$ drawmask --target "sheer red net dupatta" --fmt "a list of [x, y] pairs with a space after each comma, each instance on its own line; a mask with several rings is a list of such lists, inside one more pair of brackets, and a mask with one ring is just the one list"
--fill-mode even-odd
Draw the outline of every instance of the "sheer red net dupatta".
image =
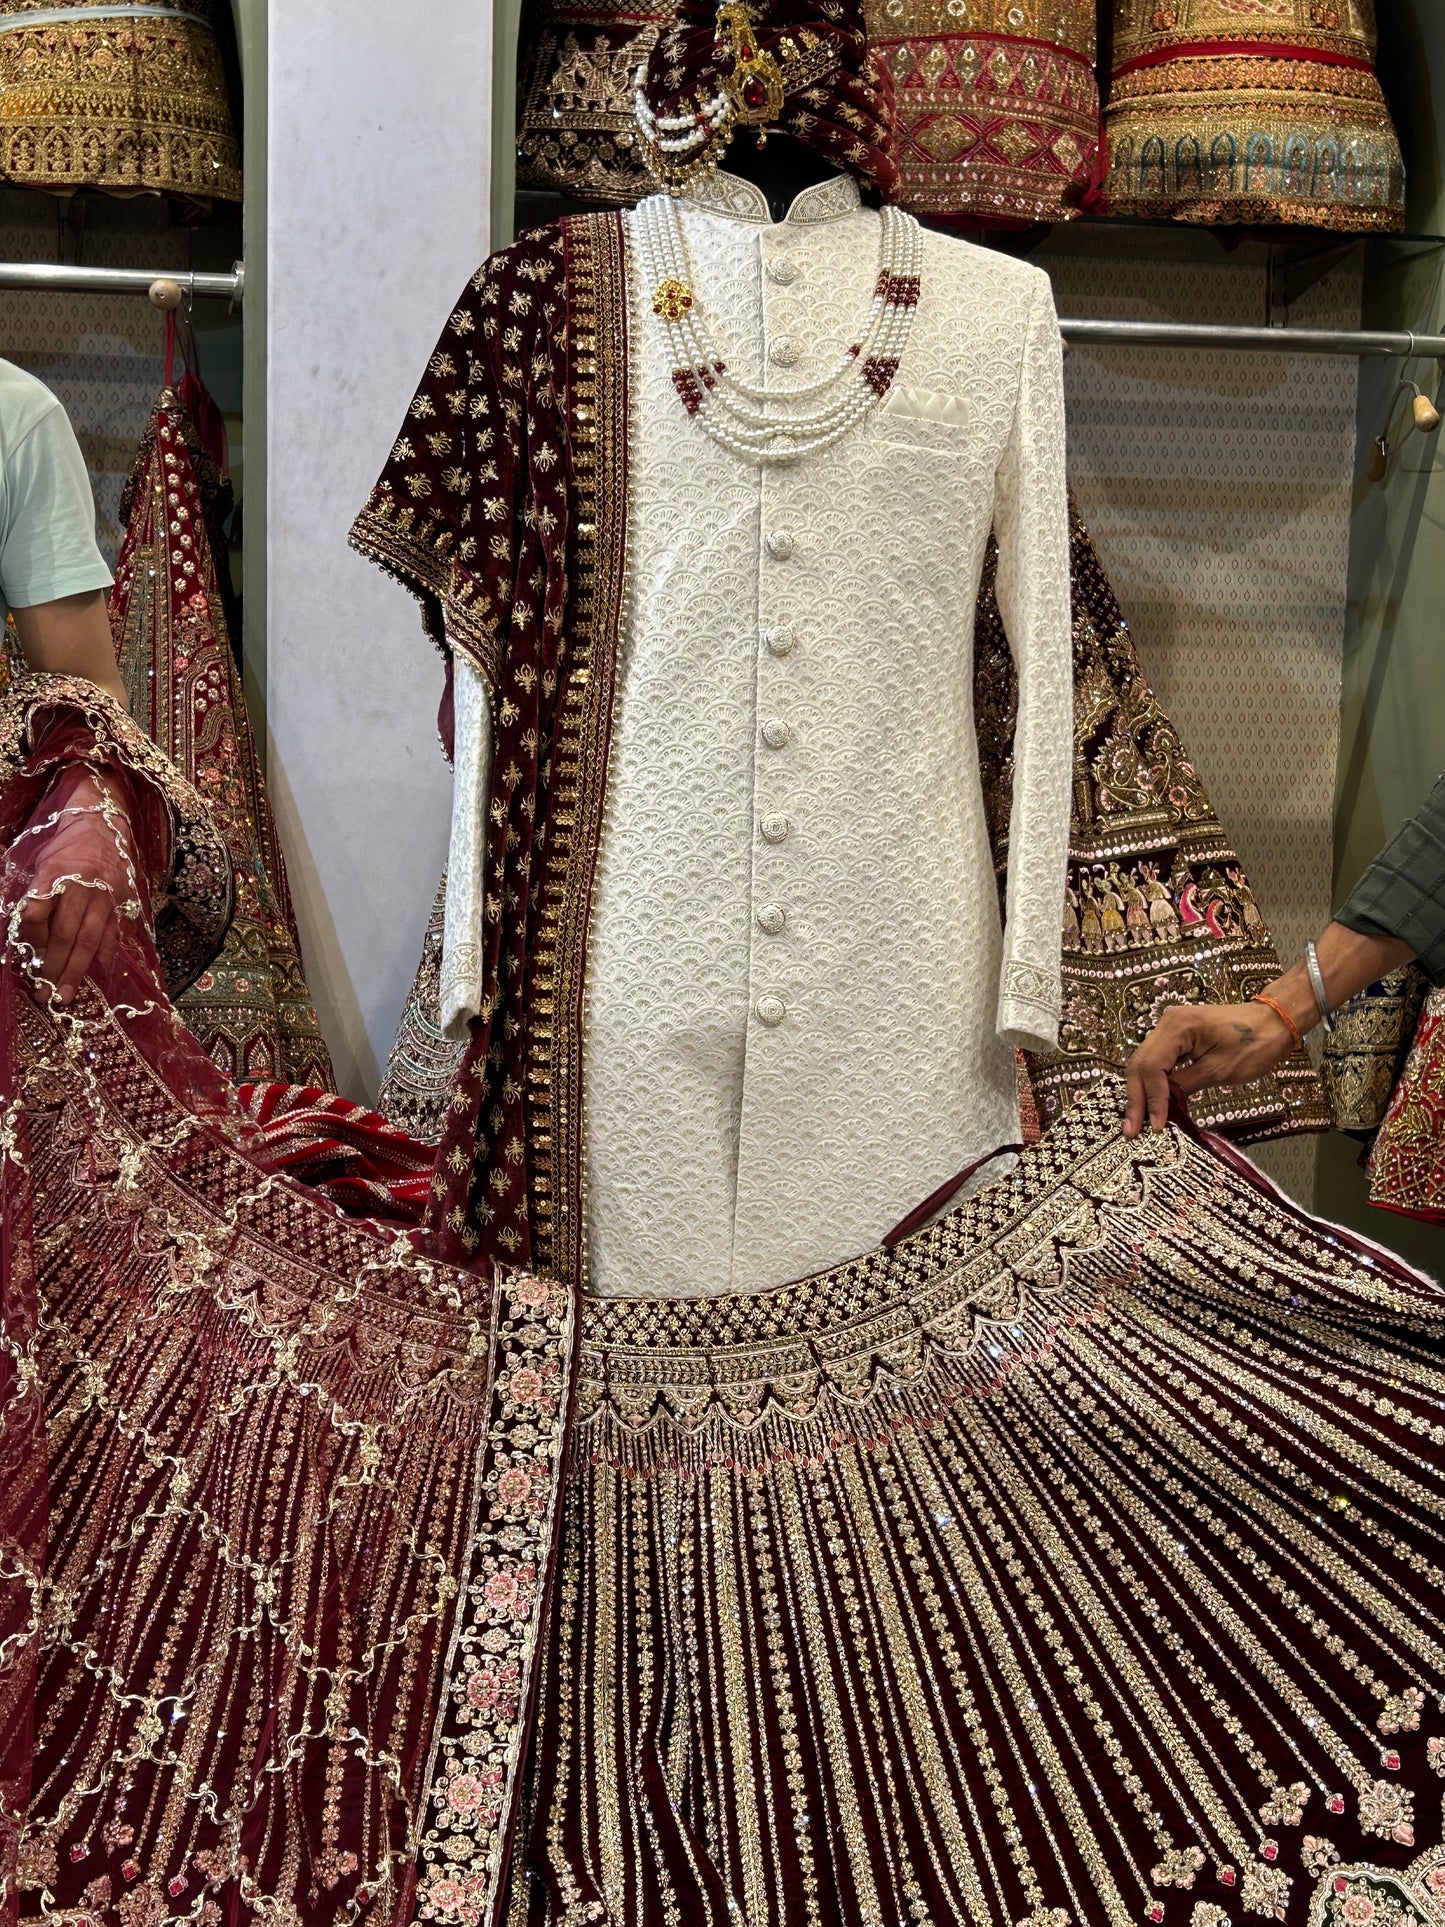
[[[0, 1914], [144, 1927], [178, 1916], [212, 1927], [258, 1905], [290, 1923], [440, 1918], [485, 1926], [504, 1882], [538, 1631], [545, 1613], [572, 1377], [572, 1310], [565, 1292], [522, 1275], [473, 1274], [436, 1263], [397, 1225], [350, 1217], [270, 1165], [257, 1129], [168, 1001], [226, 929], [230, 870], [198, 799], [115, 706], [88, 685], [23, 676], [0, 709], [0, 911], [8, 933], [0, 984], [0, 1207], [4, 1327], [0, 1365]], [[107, 879], [124, 911], [117, 942], [66, 1009], [43, 1001], [18, 919], [65, 834], [77, 840], [72, 876]], [[103, 774], [115, 803], [99, 858], [98, 820], [71, 808], [90, 773]]]

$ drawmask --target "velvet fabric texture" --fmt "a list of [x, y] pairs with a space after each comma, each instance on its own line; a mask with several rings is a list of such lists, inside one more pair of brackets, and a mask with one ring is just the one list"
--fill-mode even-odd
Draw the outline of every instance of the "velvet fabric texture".
[[1426, 1279], [1281, 1200], [1236, 1153], [1181, 1123], [1126, 1144], [1111, 1091], [1085, 1097], [1010, 1174], [905, 1241], [784, 1289], [705, 1302], [583, 1302], [552, 1281], [484, 1265], [459, 1271], [384, 1220], [353, 1221], [281, 1170], [164, 995], [148, 912], [164, 893], [213, 895], [177, 856], [190, 806], [114, 707], [75, 688], [23, 694], [0, 720], [0, 909], [10, 918], [32, 884], [72, 782], [102, 761], [122, 792], [134, 897], [116, 953], [60, 1011], [29, 995], [25, 949], [11, 940], [0, 974], [0, 1914], [127, 1927], [268, 1917], [306, 1927], [490, 1927], [599, 1921], [847, 1927], [868, 1919], [1066, 1927], [1431, 1922], [1445, 1887], [1440, 1820], [1445, 1299]]
[[273, 1079], [334, 1090], [334, 1073], [306, 981], [284, 858], [230, 637], [223, 568], [218, 570], [215, 537], [231, 503], [231, 487], [203, 443], [197, 419], [214, 411], [204, 390], [187, 371], [192, 407], [169, 384], [157, 399], [120, 506], [128, 522], [109, 607], [132, 715], [203, 796], [225, 836], [236, 876], [237, 906], [225, 946], [181, 1000], [181, 1013], [196, 1036], [232, 1081]]
[[[120, 1927], [275, 1916], [298, 1923], [482, 1919], [504, 1878], [539, 1628], [545, 1617], [572, 1361], [570, 1300], [554, 1284], [450, 1270], [383, 1223], [347, 1220], [322, 1193], [299, 1184], [168, 1002], [153, 927], [155, 905], [187, 905], [177, 984], [224, 936], [231, 867], [202, 803], [107, 696], [75, 680], [23, 677], [0, 711], [0, 1239], [0, 1922], [50, 1911]], [[18, 921], [64, 838], [69, 876], [118, 875], [119, 939], [65, 1007], [48, 998]], [[102, 771], [119, 814], [74, 816], [76, 788]]]

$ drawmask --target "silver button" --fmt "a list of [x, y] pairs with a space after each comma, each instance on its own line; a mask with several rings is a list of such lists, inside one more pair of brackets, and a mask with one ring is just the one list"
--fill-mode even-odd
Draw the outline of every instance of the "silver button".
[[769, 904], [759, 909], [756, 918], [757, 925], [766, 935], [775, 936], [783, 932], [786, 922], [785, 913], [779, 905]]
[[777, 285], [786, 286], [790, 285], [797, 279], [798, 269], [796, 263], [785, 257], [778, 257], [768, 261], [767, 270], [768, 278]]
[[770, 653], [780, 657], [790, 654], [796, 645], [796, 635], [789, 625], [776, 625], [763, 630], [763, 640]]
[[787, 530], [774, 530], [767, 533], [765, 540], [765, 546], [770, 557], [782, 561], [790, 559], [795, 551], [795, 542], [793, 536]]
[[784, 335], [776, 338], [769, 344], [768, 357], [773, 364], [784, 367], [791, 367], [800, 359], [801, 349], [797, 341], [792, 337]]
[[769, 719], [763, 724], [761, 732], [764, 741], [770, 748], [779, 749], [785, 746], [790, 740], [791, 732], [789, 725], [780, 719]]
[[756, 1013], [761, 1022], [768, 1027], [776, 1027], [782, 1023], [786, 1015], [786, 1006], [780, 998], [765, 995], [756, 1003]]
[[760, 828], [764, 840], [772, 844], [782, 843], [789, 834], [791, 825], [786, 814], [767, 814], [761, 819]]

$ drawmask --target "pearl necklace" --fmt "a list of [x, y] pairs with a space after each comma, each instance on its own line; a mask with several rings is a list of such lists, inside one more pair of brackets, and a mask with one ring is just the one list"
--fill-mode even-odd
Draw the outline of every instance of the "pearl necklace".
[[761, 464], [780, 463], [825, 449], [851, 431], [887, 395], [909, 336], [919, 297], [923, 231], [914, 218], [892, 205], [882, 209], [880, 270], [865, 321], [833, 366], [814, 382], [768, 389], [750, 384], [729, 371], [699, 311], [681, 216], [673, 199], [664, 193], [642, 201], [637, 210], [639, 256], [645, 284], [652, 286], [652, 309], [667, 331], [674, 355], [673, 381], [683, 407], [715, 442], [746, 460]]

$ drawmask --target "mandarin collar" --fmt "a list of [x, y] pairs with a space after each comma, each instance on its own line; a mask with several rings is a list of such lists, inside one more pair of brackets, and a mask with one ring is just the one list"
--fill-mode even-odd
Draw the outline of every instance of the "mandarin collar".
[[[770, 205], [764, 193], [755, 184], [720, 168], [705, 172], [691, 182], [681, 198], [692, 205], [739, 220], [772, 226]], [[852, 174], [838, 174], [802, 190], [793, 201], [782, 224], [815, 224], [832, 221], [857, 211], [862, 204], [858, 185]]]

